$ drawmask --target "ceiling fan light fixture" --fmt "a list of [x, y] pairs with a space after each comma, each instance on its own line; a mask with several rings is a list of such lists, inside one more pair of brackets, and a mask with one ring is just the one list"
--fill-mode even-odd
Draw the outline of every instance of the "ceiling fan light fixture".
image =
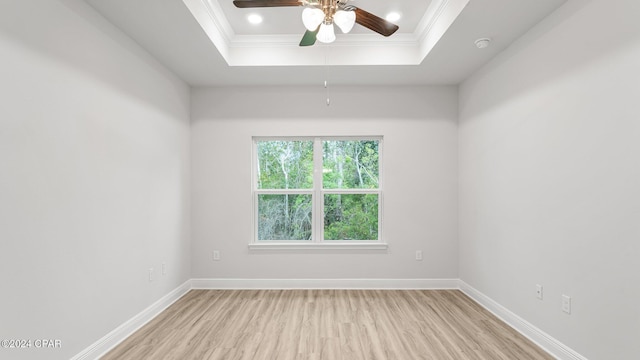
[[334, 15], [333, 19], [335, 24], [340, 28], [343, 33], [349, 33], [352, 29], [355, 23], [356, 15], [354, 11], [350, 11], [338, 10]]
[[333, 25], [331, 22], [328, 22], [324, 21], [320, 26], [320, 28], [317, 35], [317, 40], [323, 43], [331, 43], [335, 41], [336, 37]]
[[303, 10], [302, 15], [302, 20], [304, 25], [307, 30], [311, 31], [315, 31], [318, 27], [325, 19], [325, 15], [323, 11], [319, 9], [307, 7]]

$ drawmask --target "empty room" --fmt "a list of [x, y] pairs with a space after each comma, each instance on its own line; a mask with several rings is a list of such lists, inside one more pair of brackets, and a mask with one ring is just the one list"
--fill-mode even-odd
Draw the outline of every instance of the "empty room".
[[309, 360], [427, 359], [436, 360], [640, 360], [640, 2], [631, 0], [0, 0], [0, 360], [276, 359]]

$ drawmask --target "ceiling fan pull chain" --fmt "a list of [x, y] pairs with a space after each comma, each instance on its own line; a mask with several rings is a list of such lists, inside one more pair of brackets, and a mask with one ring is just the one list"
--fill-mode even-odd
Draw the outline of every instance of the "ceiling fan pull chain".
[[329, 94], [328, 83], [326, 79], [324, 82], [324, 86], [326, 90], [326, 105], [329, 106], [330, 106], [330, 99]]
[[330, 105], [330, 101], [328, 83], [328, 75], [329, 71], [327, 61], [327, 54], [328, 48], [327, 46], [324, 50], [325, 59], [325, 79], [324, 84], [326, 95], [326, 104], [328, 108]]

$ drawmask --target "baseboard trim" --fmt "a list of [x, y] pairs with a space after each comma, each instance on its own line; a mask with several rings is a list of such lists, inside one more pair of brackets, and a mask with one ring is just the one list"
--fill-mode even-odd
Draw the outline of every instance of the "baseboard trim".
[[192, 279], [192, 288], [195, 289], [459, 289], [459, 279]]
[[581, 355], [471, 286], [460, 279], [191, 279], [157, 301], [153, 304], [100, 339], [75, 356], [70, 360], [81, 360], [98, 359], [154, 318], [192, 289], [380, 289], [399, 290], [408, 289], [423, 290], [458, 289], [520, 333], [532, 341], [559, 360], [589, 360]]
[[460, 279], [459, 284], [459, 289], [477, 303], [492, 313], [514, 329], [535, 343], [551, 355], [560, 360], [589, 360], [578, 353], [543, 331], [517, 315]]
[[135, 316], [124, 323], [97, 341], [75, 356], [70, 360], [81, 360], [98, 359], [104, 355], [132, 334], [154, 318], [179, 299], [191, 290], [191, 280], [189, 280], [166, 295]]

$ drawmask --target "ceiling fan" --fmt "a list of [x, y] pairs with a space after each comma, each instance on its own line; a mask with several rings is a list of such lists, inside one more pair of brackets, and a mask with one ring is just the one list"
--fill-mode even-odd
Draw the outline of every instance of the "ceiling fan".
[[307, 29], [300, 43], [300, 46], [307, 46], [314, 45], [316, 40], [325, 43], [330, 43], [336, 40], [334, 26], [335, 23], [344, 33], [348, 33], [352, 28], [355, 22], [386, 37], [390, 36], [398, 30], [398, 26], [388, 21], [359, 8], [346, 4], [351, 0], [233, 0], [234, 5], [239, 8], [306, 6], [302, 14], [303, 23]]

